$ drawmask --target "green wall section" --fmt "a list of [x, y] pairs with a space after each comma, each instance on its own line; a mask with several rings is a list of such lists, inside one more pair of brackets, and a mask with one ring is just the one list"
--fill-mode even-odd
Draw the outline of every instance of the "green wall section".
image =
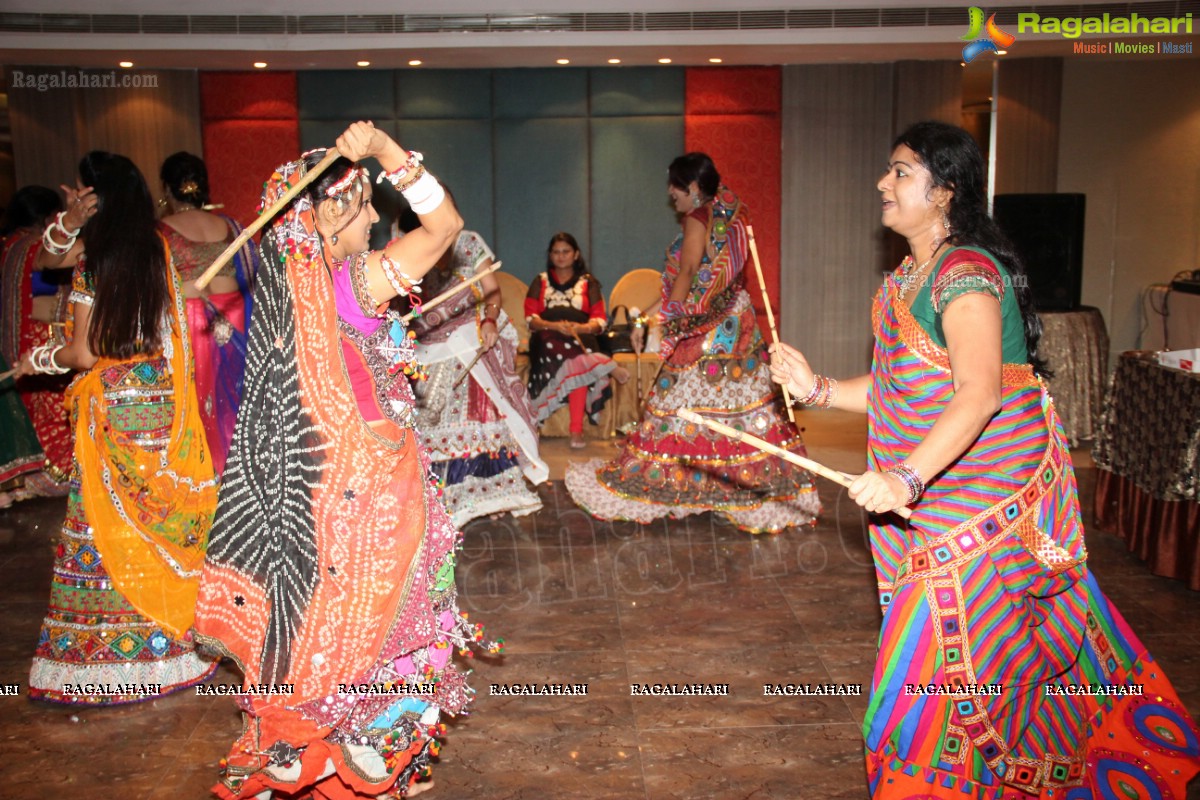
[[[407, 147], [423, 153], [431, 170], [452, 189], [468, 228], [483, 235], [509, 271], [527, 282], [544, 267], [546, 246], [552, 233], [563, 229], [575, 235], [607, 294], [621, 275], [638, 267], [661, 268], [662, 253], [678, 230], [678, 223], [666, 200], [666, 167], [684, 148], [684, 72], [682, 68], [344, 71], [301, 72], [297, 75], [301, 146], [306, 149], [329, 145], [353, 119], [371, 119]], [[376, 186], [377, 206], [384, 217], [395, 213], [396, 199], [390, 186]], [[374, 243], [380, 244], [387, 234], [380, 225]]]

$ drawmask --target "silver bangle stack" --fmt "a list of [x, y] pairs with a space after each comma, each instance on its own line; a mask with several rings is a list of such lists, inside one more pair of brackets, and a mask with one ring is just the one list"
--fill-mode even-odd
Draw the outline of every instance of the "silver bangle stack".
[[905, 462], [901, 462], [885, 470], [888, 473], [893, 474], [900, 478], [908, 489], [909, 495], [906, 505], [910, 505], [919, 499], [926, 487], [917, 470]]
[[60, 345], [52, 345], [48, 344], [35, 347], [31, 352], [30, 357], [31, 365], [36, 373], [43, 374], [64, 374], [70, 372], [69, 368], [59, 366], [55, 361], [55, 355], [64, 347]]
[[[43, 245], [49, 254], [57, 256], [65, 255], [75, 244], [81, 229], [77, 229], [69, 232], [62, 223], [66, 212], [59, 212], [55, 220], [46, 226], [42, 238]], [[56, 228], [66, 240], [64, 244], [55, 242], [51, 234]]]

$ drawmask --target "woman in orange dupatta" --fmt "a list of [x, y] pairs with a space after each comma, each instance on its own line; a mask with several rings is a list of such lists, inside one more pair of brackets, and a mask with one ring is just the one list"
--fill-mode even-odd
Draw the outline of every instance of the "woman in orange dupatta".
[[[416, 794], [429, 784], [414, 784], [437, 753], [441, 713], [457, 714], [467, 706], [472, 693], [450, 656], [483, 638], [458, 612], [454, 575], [455, 551], [461, 537], [447, 513], [414, 428], [415, 402], [407, 377], [415, 371], [415, 341], [388, 301], [409, 294], [459, 232], [463, 223], [450, 199], [419, 159], [369, 123], [354, 123], [335, 143], [342, 156], [292, 202], [262, 238], [263, 264], [255, 292], [245, 385], [203, 577], [196, 627], [198, 638], [236, 661], [253, 693], [239, 697], [245, 723], [213, 791], [221, 798], [310, 797], [330, 800]], [[421, 219], [421, 226], [382, 250], [368, 250], [370, 224], [378, 220], [365, 171], [350, 159], [375, 157]], [[265, 186], [264, 208], [325, 156], [320, 150], [280, 167]]]
[[198, 411], [182, 290], [156, 225], [150, 193], [135, 165], [122, 156], [96, 151], [85, 156], [79, 168], [84, 185], [70, 193], [70, 209], [59, 217], [46, 239], [51, 258], [65, 255], [81, 232], [87, 250], [75, 269], [66, 346], [43, 346], [21, 356], [20, 374], [59, 374], [82, 369], [66, 393], [75, 431], [75, 451], [67, 513], [55, 559], [49, 611], [43, 624], [31, 672], [30, 697], [55, 702], [106, 705], [143, 701], [195, 684], [211, 675], [217, 664], [196, 654], [190, 634], [216, 494], [214, 475]]

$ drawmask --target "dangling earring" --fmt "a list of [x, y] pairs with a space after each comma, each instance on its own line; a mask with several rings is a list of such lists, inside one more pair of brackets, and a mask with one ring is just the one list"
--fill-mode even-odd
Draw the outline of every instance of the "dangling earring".
[[336, 246], [338, 243], [338, 236], [336, 233], [331, 236], [331, 245]]
[[157, 204], [160, 209], [165, 209], [168, 205], [168, 201], [167, 197], [163, 196], [158, 199]]
[[952, 229], [950, 219], [947, 211], [944, 207], [941, 211], [941, 219], [945, 234], [945, 239], [949, 239], [952, 233]]
[[702, 204], [700, 197], [696, 194], [691, 194], [691, 201], [694, 208], [699, 208]]

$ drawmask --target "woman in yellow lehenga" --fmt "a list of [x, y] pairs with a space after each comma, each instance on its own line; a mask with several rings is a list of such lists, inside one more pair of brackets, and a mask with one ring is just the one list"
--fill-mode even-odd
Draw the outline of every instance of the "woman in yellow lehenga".
[[69, 207], [48, 230], [43, 242], [51, 261], [66, 254], [80, 236], [86, 249], [75, 270], [66, 346], [41, 346], [21, 356], [20, 374], [81, 372], [66, 393], [76, 434], [68, 508], [55, 560], [50, 606], [41, 631], [30, 678], [30, 697], [57, 702], [110, 705], [149, 699], [203, 681], [217, 665], [195, 654], [190, 633], [217, 489], [198, 411], [183, 295], [164, 242], [156, 229], [153, 201], [139, 170], [125, 157], [94, 150], [81, 160], [79, 189], [68, 192]]

